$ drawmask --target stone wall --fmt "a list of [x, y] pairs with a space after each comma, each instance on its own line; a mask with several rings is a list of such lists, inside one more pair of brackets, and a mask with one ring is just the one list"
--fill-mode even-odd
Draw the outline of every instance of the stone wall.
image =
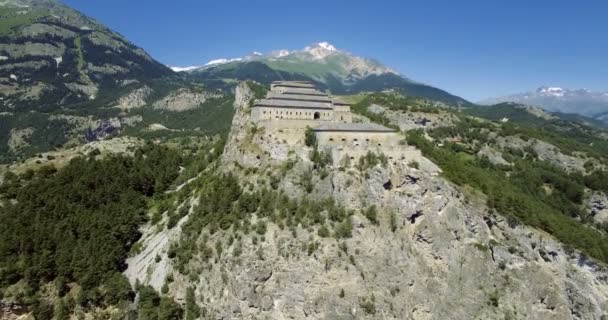
[[334, 105], [334, 121], [339, 122], [352, 123], [352, 114], [349, 106], [340, 106], [336, 105], [335, 107]]
[[328, 121], [334, 121], [334, 111], [329, 109], [317, 109], [295, 108], [284, 108], [262, 107], [254, 107], [252, 110], [252, 120], [256, 121], [267, 120], [305, 120]]
[[316, 134], [318, 145], [323, 147], [327, 146], [348, 147], [350, 146], [355, 147], [369, 148], [379, 146], [399, 146], [400, 141], [405, 139], [396, 132], [384, 132], [340, 131], [317, 131]]
[[346, 147], [326, 147], [325, 150], [331, 154], [333, 163], [335, 165], [344, 166], [346, 162], [352, 165], [357, 163], [361, 157], [364, 157], [369, 151], [378, 155], [383, 154], [389, 162], [395, 165], [400, 164], [407, 164], [413, 162], [422, 162], [422, 156], [421, 151], [412, 146], [384, 147], [365, 147], [357, 146], [359, 147], [352, 146]]
[[299, 119], [289, 120], [285, 119], [281, 120], [271, 119], [273, 120], [268, 119], [264, 120], [258, 120], [256, 124], [260, 127], [263, 127], [274, 130], [281, 129], [304, 129], [308, 127], [312, 128], [317, 127], [321, 122], [317, 120], [307, 119]]

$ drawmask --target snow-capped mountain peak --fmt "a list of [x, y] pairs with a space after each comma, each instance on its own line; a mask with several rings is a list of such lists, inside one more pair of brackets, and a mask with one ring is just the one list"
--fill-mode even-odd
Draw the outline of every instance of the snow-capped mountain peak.
[[273, 51], [269, 54], [271, 57], [278, 58], [284, 57], [290, 54], [291, 53], [289, 50], [283, 49], [279, 49], [281, 50], [277, 50]]
[[330, 51], [337, 51], [337, 50], [333, 45], [328, 42], [321, 42], [317, 43], [318, 46]]
[[564, 95], [565, 91], [563, 88], [559, 87], [542, 87], [536, 90], [540, 94], [550, 96], [556, 96], [560, 97]]
[[540, 107], [548, 111], [567, 113], [575, 113], [605, 121], [604, 115], [608, 109], [608, 92], [603, 92], [593, 91], [585, 88], [581, 89], [571, 89], [552, 86], [543, 86], [534, 91], [487, 99], [480, 102], [480, 104], [492, 104], [506, 102], [513, 102]]
[[312, 55], [314, 59], [322, 59], [333, 53], [338, 52], [338, 50], [333, 45], [328, 42], [318, 42], [306, 47], [305, 47], [303, 51], [308, 53]]

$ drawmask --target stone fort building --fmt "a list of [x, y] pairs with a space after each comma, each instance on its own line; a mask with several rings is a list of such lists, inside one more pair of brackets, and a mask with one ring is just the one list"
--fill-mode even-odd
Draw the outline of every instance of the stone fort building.
[[406, 146], [404, 138], [397, 130], [373, 123], [359, 122], [353, 122], [353, 116], [350, 109], [350, 105], [331, 97], [315, 88], [314, 84], [307, 81], [277, 81], [272, 83], [270, 89], [265, 98], [254, 102], [251, 112], [251, 119], [259, 125], [267, 128], [279, 130], [313, 128], [317, 139], [318, 147], [330, 152], [335, 163], [347, 158], [353, 160], [365, 155], [369, 151], [385, 154], [391, 161], [404, 160], [412, 161], [420, 157], [420, 151], [412, 147]]

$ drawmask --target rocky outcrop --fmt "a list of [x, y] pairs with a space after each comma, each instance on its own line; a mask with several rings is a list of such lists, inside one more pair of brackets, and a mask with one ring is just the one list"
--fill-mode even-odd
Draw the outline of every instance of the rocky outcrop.
[[487, 145], [482, 147], [480, 151], [477, 154], [478, 157], [484, 157], [488, 159], [492, 164], [497, 165], [510, 165], [510, 163], [505, 160], [502, 156], [501, 152]]
[[30, 127], [26, 128], [20, 129], [11, 129], [9, 138], [8, 143], [9, 150], [12, 152], [18, 152], [19, 149], [25, 147], [29, 145], [29, 138], [33, 135], [34, 129]]
[[254, 98], [254, 92], [250, 89], [246, 83], [242, 82], [237, 87], [235, 91], [235, 101], [234, 103], [235, 113], [232, 121], [231, 128], [224, 151], [222, 159], [223, 165], [230, 166], [235, 163], [244, 164], [248, 166], [257, 166], [261, 164], [261, 157], [264, 156], [260, 148], [257, 148], [253, 140], [254, 135], [253, 132], [257, 131], [257, 127], [251, 122], [251, 112], [249, 102]]
[[[130, 260], [127, 274], [131, 280], [158, 286], [160, 279], [171, 274], [175, 280], [169, 285], [171, 295], [183, 299], [187, 286], [195, 287], [197, 302], [206, 309], [207, 316], [218, 319], [252, 319], [256, 318], [293, 319], [362, 319], [383, 318], [440, 319], [601, 319], [608, 309], [608, 273], [604, 267], [591, 261], [581, 254], [565, 248], [547, 234], [503, 218], [486, 207], [483, 200], [458, 189], [439, 176], [439, 169], [427, 159], [416, 165], [389, 162], [364, 169], [331, 167], [323, 174], [314, 169], [309, 157], [311, 149], [303, 146], [303, 138], [291, 131], [268, 131], [253, 127], [248, 120], [248, 105], [252, 95], [246, 85], [242, 84], [237, 88], [236, 113], [222, 160], [222, 167], [238, 176], [241, 183], [254, 189], [266, 186], [265, 178], [279, 176], [276, 187], [291, 198], [324, 199], [331, 195], [341, 206], [354, 210], [352, 238], [338, 239], [320, 236], [315, 225], [290, 229], [269, 222], [264, 234], [221, 231], [201, 234], [207, 243], [224, 243], [223, 252], [206, 263], [199, 255], [189, 263], [184, 274], [178, 272], [165, 255], [175, 231], [147, 232], [144, 251]], [[361, 210], [373, 205], [378, 209], [377, 222], [368, 219]], [[310, 174], [312, 189], [306, 190], [302, 185], [302, 176]], [[258, 218], [254, 216], [250, 222], [254, 225]], [[161, 259], [152, 260], [157, 253]]]
[[435, 128], [449, 126], [453, 124], [455, 119], [454, 115], [448, 112], [430, 113], [426, 112], [396, 111], [377, 104], [373, 104], [368, 107], [368, 111], [377, 114], [382, 114], [392, 123], [398, 125], [401, 131], [406, 131], [416, 129], [430, 130]]
[[516, 136], [510, 136], [506, 137], [499, 137], [496, 139], [496, 143], [503, 148], [509, 148], [519, 150], [523, 150], [530, 147], [536, 154], [530, 155], [538, 157], [538, 159], [549, 162], [568, 171], [574, 171], [585, 172], [585, 168], [584, 165], [586, 161], [585, 159], [571, 155], [564, 154], [555, 146], [544, 141], [532, 138], [526, 141]]
[[221, 95], [204, 91], [193, 90], [182, 88], [169, 94], [163, 98], [153, 103], [153, 108], [171, 111], [184, 111], [199, 107], [202, 104], [208, 99], [221, 97]]
[[587, 204], [586, 205], [589, 213], [593, 218], [595, 222], [600, 224], [604, 224], [608, 223], [608, 194], [601, 192], [592, 192], [590, 196], [587, 200]]
[[147, 99], [153, 91], [150, 87], [144, 85], [143, 87], [136, 89], [132, 91], [128, 94], [122, 97], [117, 101], [117, 105], [114, 107], [124, 110], [128, 110], [142, 107], [146, 105], [146, 101]]

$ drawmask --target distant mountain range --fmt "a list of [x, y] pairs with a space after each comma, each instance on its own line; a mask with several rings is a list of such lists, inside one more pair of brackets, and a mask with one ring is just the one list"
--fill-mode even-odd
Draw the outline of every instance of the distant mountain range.
[[468, 101], [437, 88], [411, 80], [399, 74], [390, 68], [373, 59], [358, 57], [346, 51], [340, 50], [328, 42], [318, 42], [299, 50], [276, 50], [266, 54], [256, 52], [244, 57], [215, 59], [201, 66], [181, 67], [172, 67], [174, 71], [185, 72], [200, 80], [207, 81], [223, 81], [227, 79], [235, 79], [239, 80], [250, 79], [265, 83], [277, 80], [307, 80], [314, 81], [321, 89], [328, 89], [335, 94], [349, 94], [367, 91], [395, 90], [404, 94], [431, 99], [458, 106], [469, 105]]
[[548, 111], [564, 113], [569, 113], [578, 114], [608, 123], [608, 92], [596, 92], [585, 89], [577, 89], [573, 90], [556, 87], [541, 87], [536, 90], [531, 92], [515, 94], [502, 97], [492, 98], [481, 101], [478, 103], [487, 105], [505, 102], [513, 102], [527, 105], [540, 107]]

